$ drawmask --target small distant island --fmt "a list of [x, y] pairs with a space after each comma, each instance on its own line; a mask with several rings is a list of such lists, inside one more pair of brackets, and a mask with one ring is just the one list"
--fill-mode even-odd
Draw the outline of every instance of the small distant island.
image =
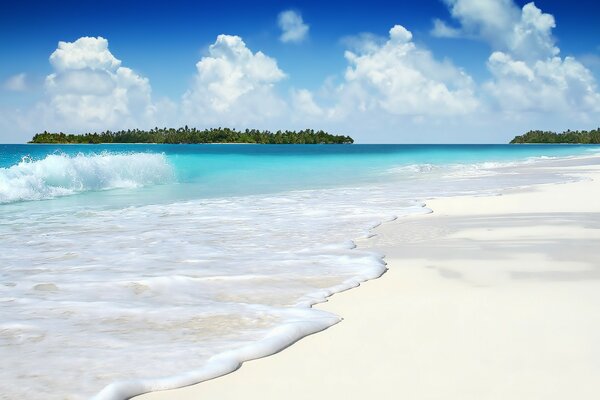
[[355, 141], [348, 136], [330, 134], [320, 130], [316, 131], [309, 129], [294, 131], [289, 130], [272, 132], [253, 129], [240, 130], [225, 128], [216, 128], [200, 130], [186, 126], [181, 128], [155, 128], [147, 131], [136, 129], [131, 130], [109, 131], [79, 134], [52, 133], [46, 132], [36, 134], [29, 143], [40, 144], [95, 144], [118, 143], [179, 144], [237, 143], [264, 144], [351, 144]]
[[553, 143], [557, 144], [561, 143], [572, 144], [600, 144], [600, 128], [589, 131], [574, 131], [568, 130], [561, 133], [557, 133], [549, 131], [532, 130], [522, 135], [516, 137], [509, 142], [512, 144], [539, 143], [537, 144]]

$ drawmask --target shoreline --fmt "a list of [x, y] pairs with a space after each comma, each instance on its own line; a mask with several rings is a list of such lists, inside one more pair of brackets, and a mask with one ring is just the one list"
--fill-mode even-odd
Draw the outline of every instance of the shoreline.
[[[550, 283], [566, 292], [561, 302], [572, 301], [572, 293], [561, 286], [570, 286], [552, 269], [558, 266], [544, 258], [549, 249], [538, 244], [553, 239], [547, 235], [559, 236], [560, 230], [550, 226], [540, 230], [531, 223], [544, 222], [530, 215], [546, 212], [549, 219], [560, 216], [570, 226], [566, 231], [569, 240], [581, 244], [590, 238], [583, 223], [599, 222], [597, 218], [571, 219], [577, 214], [600, 213], [600, 208], [579, 198], [566, 204], [558, 202], [558, 198], [571, 200], [573, 188], [592, 195], [600, 190], [600, 169], [596, 166], [563, 167], [560, 170], [595, 180], [537, 185], [529, 189], [506, 192], [500, 196], [465, 196], [436, 199], [426, 202], [435, 213], [410, 217], [376, 227], [373, 238], [356, 242], [360, 247], [381, 250], [385, 255], [390, 268], [383, 278], [365, 282], [360, 289], [339, 293], [328, 302], [314, 307], [342, 316], [344, 321], [319, 334], [306, 337], [282, 352], [269, 357], [247, 362], [235, 373], [187, 387], [142, 395], [135, 399], [238, 398], [242, 395], [252, 398], [305, 398], [309, 396], [362, 398], [374, 394], [388, 398], [404, 395], [414, 398], [453, 398], [452, 393], [458, 398], [554, 398], [542, 389], [541, 380], [561, 381], [556, 374], [533, 374], [533, 368], [526, 368], [516, 375], [503, 376], [509, 361], [478, 379], [491, 388], [486, 395], [481, 383], [463, 382], [452, 371], [466, 369], [474, 376], [493, 370], [473, 359], [483, 355], [492, 361], [500, 353], [516, 356], [509, 360], [515, 363], [519, 352], [531, 352], [533, 348], [512, 349], [494, 335], [493, 315], [501, 314], [500, 322], [518, 328], [523, 321], [514, 321], [504, 303], [523, 306], [522, 280], [527, 281], [535, 278], [522, 278], [514, 283], [503, 269], [502, 259], [508, 257], [514, 265], [524, 262], [538, 266], [539, 271], [510, 271], [520, 276], [551, 276]], [[477, 299], [487, 306], [485, 318], [476, 313], [462, 317], [463, 333], [470, 337], [472, 331], [486, 331], [488, 341], [498, 340], [506, 348], [501, 352], [471, 351], [453, 359], [456, 365], [447, 365], [455, 351], [440, 332], [452, 327], [456, 320], [447, 318], [454, 312], [448, 303], [465, 310], [465, 304], [453, 304], [461, 299], [480, 296], [472, 293], [472, 288], [500, 298], [495, 303], [486, 297]], [[473, 244], [496, 240], [505, 241], [514, 234], [536, 237], [538, 242], [528, 254], [513, 243], [510, 248], [515, 258], [499, 253], [487, 260], [488, 271], [476, 267], [479, 255], [457, 261], [452, 259], [458, 244], [468, 251]], [[543, 296], [548, 296], [543, 282], [529, 282], [530, 290]], [[498, 382], [513, 377], [512, 392], [498, 391]], [[599, 377], [600, 371], [581, 361], [581, 373]], [[439, 308], [446, 310], [438, 316], [440, 321], [428, 320], [421, 315]], [[588, 390], [590, 395], [600, 395], [600, 391], [586, 386], [587, 379], [577, 383], [580, 391]], [[415, 385], [424, 379], [417, 367], [424, 364], [429, 372], [428, 384]], [[598, 283], [585, 281], [576, 289], [586, 292], [588, 286], [599, 289]], [[432, 354], [421, 347], [426, 344], [437, 345], [439, 355]], [[492, 216], [497, 226], [482, 225], [482, 216]], [[406, 326], [416, 321], [425, 325], [408, 333]], [[600, 321], [590, 321], [592, 333], [600, 333]], [[433, 298], [422, 297], [430, 286], [436, 287]], [[440, 241], [456, 242], [450, 249], [438, 246]], [[411, 317], [395, 321], [387, 316], [395, 314]], [[536, 385], [522, 382], [522, 375], [528, 375]], [[537, 358], [548, 358], [548, 353], [537, 349]], [[572, 265], [579, 268], [589, 260], [579, 260]], [[443, 251], [450, 252], [443, 257], [431, 256]], [[532, 315], [539, 317], [543, 310], [534, 309]], [[471, 219], [479, 220], [471, 223], [468, 230], [463, 227]], [[453, 337], [463, 348], [469, 344]], [[564, 385], [556, 393], [565, 396]], [[437, 308], [428, 303], [441, 300]], [[576, 329], [569, 334], [577, 336], [581, 332]], [[574, 395], [584, 399], [588, 392]], [[531, 257], [533, 249], [541, 258]], [[478, 338], [473, 336], [469, 343], [476, 343]], [[372, 369], [365, 369], [365, 364], [372, 364]], [[497, 238], [488, 232], [498, 231]], [[535, 364], [536, 356], [527, 361]], [[578, 380], [572, 377], [570, 386]], [[560, 272], [568, 276], [569, 270]]]

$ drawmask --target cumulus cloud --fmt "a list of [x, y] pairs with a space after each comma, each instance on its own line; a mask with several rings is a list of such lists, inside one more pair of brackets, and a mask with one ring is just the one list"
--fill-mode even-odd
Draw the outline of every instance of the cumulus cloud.
[[553, 56], [559, 53], [551, 32], [555, 25], [554, 16], [543, 12], [532, 3], [528, 3], [521, 9], [511, 0], [444, 0], [449, 7], [452, 17], [460, 23], [460, 28], [452, 28], [444, 21], [435, 18], [432, 33], [440, 37], [456, 37], [461, 36], [478, 37], [491, 44], [494, 50], [509, 52], [521, 58], [534, 59]]
[[297, 90], [292, 90], [292, 94], [291, 96], [292, 102], [292, 106], [294, 113], [302, 117], [319, 117], [323, 115], [324, 111], [315, 101], [312, 92], [306, 89], [301, 89]]
[[308, 36], [309, 26], [303, 20], [301, 15], [295, 11], [291, 10], [281, 12], [278, 16], [278, 25], [282, 31], [280, 38], [281, 41], [285, 43], [292, 42], [297, 43], [303, 41]]
[[512, 38], [508, 44], [508, 48], [512, 54], [525, 59], [537, 59], [554, 57], [558, 55], [560, 51], [555, 45], [555, 40], [552, 34], [552, 29], [556, 27], [554, 16], [543, 12], [532, 3], [528, 3], [522, 8], [520, 19], [513, 29]]
[[[478, 39], [490, 45], [490, 55], [486, 63], [491, 77], [477, 85], [468, 74], [449, 60], [438, 58], [413, 39], [412, 33], [401, 25], [394, 26], [385, 37], [367, 33], [343, 38], [347, 68], [333, 79], [328, 79], [320, 90], [291, 89], [280, 95], [278, 86], [287, 76], [275, 59], [259, 51], [254, 51], [238, 36], [220, 35], [197, 64], [192, 84], [178, 101], [152, 101], [149, 80], [127, 67], [111, 53], [106, 38], [83, 37], [73, 42], [61, 42], [49, 58], [54, 72], [45, 79], [46, 99], [28, 110], [0, 109], [1, 132], [26, 132], [27, 138], [38, 129], [73, 131], [168, 125], [251, 127], [273, 129], [310, 126], [353, 135], [363, 141], [401, 141], [405, 138], [391, 132], [419, 132], [418, 138], [412, 135], [410, 141], [490, 141], [534, 127], [545, 129], [573, 128], [596, 120], [600, 112], [600, 96], [594, 76], [579, 59], [561, 56], [553, 31], [556, 24], [554, 17], [530, 3], [520, 8], [511, 0], [444, 0], [449, 8], [453, 21], [434, 20], [431, 34], [438, 37]], [[308, 33], [308, 27], [297, 13], [286, 11], [278, 17], [284, 42], [301, 41]], [[20, 90], [26, 86], [27, 76], [18, 74], [3, 83], [6, 90]]]
[[254, 54], [239, 36], [219, 35], [216, 40], [208, 49], [208, 55], [204, 57], [196, 64], [197, 72], [193, 87], [184, 94], [182, 104], [185, 120], [205, 125], [220, 123], [226, 123], [231, 126], [255, 123], [280, 115], [286, 104], [278, 97], [274, 90], [274, 84], [284, 79], [286, 75], [278, 66], [276, 60], [259, 51]]
[[490, 44], [493, 51], [487, 63], [493, 78], [482, 86], [501, 110], [515, 115], [520, 112], [557, 113], [581, 116], [586, 113], [597, 112], [600, 107], [600, 97], [594, 77], [586, 67], [573, 57], [562, 58], [552, 31], [556, 26], [554, 17], [550, 14], [545, 13], [532, 2], [520, 8], [511, 0], [445, 0], [449, 7], [451, 15], [460, 23], [460, 33], [466, 35], [480, 38]]
[[59, 42], [58, 47], [51, 55], [49, 59], [53, 67], [58, 71], [81, 70], [87, 69], [96, 70], [115, 70], [120, 67], [121, 61], [115, 58], [108, 48], [108, 41], [101, 37], [82, 37], [73, 42]]
[[469, 113], [478, 108], [478, 101], [475, 96], [473, 81], [466, 73], [448, 61], [437, 61], [428, 50], [419, 47], [412, 40], [412, 33], [400, 25], [396, 25], [389, 32], [389, 39], [381, 45], [374, 43], [363, 47], [361, 52], [346, 51], [345, 56], [349, 64], [345, 74], [345, 81], [339, 89], [338, 95], [341, 101], [334, 114], [346, 114], [356, 110], [362, 112], [379, 109], [393, 115], [416, 116], [445, 116]]
[[59, 42], [58, 48], [52, 53], [49, 60], [55, 72], [47, 76], [45, 82], [47, 101], [39, 106], [44, 110], [46, 124], [50, 127], [57, 127], [62, 130], [116, 129], [131, 126], [148, 126], [154, 116], [155, 108], [151, 100], [151, 89], [147, 78], [142, 77], [129, 68], [121, 66], [121, 61], [110, 52], [107, 40], [101, 37], [82, 37], [73, 42]]
[[10, 77], [4, 82], [3, 86], [5, 90], [17, 92], [21, 92], [27, 90], [26, 77], [26, 73], [20, 73]]
[[563, 112], [581, 116], [586, 113], [600, 113], [600, 98], [594, 78], [590, 71], [572, 57], [561, 58], [557, 57], [529, 64], [513, 59], [511, 55], [501, 52], [495, 52], [489, 58], [488, 65], [494, 79], [486, 83], [484, 87], [492, 94], [494, 99], [500, 104], [502, 110], [514, 113], [529, 112], [549, 113], [554, 112]]

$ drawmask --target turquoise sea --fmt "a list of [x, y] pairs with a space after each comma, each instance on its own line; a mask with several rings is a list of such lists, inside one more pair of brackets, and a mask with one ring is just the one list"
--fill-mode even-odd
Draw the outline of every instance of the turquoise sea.
[[340, 317], [310, 308], [328, 296], [380, 275], [386, 270], [382, 255], [354, 248], [353, 240], [368, 235], [376, 224], [411, 214], [431, 212], [423, 205], [427, 198], [463, 194], [496, 193], [508, 188], [573, 179], [552, 166], [582, 161], [600, 152], [599, 146], [559, 145], [0, 145], [0, 356], [7, 367], [0, 370], [1, 399], [49, 399], [120, 399], [152, 389], [180, 386], [226, 373], [244, 360], [269, 354], [308, 334], [322, 330], [338, 322]]

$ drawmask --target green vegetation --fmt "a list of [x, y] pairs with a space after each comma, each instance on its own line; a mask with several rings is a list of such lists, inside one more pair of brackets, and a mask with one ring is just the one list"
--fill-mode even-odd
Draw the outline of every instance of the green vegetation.
[[279, 131], [275, 132], [254, 130], [247, 129], [243, 131], [226, 128], [217, 128], [201, 130], [185, 127], [176, 129], [172, 128], [156, 128], [146, 131], [136, 129], [132, 130], [123, 130], [114, 132], [108, 131], [98, 133], [72, 134], [43, 132], [36, 134], [29, 143], [75, 144], [127, 143], [191, 144], [204, 143], [245, 143], [268, 144], [350, 144], [354, 142], [352, 138], [348, 136], [329, 134], [321, 130], [317, 131], [309, 129], [298, 131]]
[[574, 131], [568, 130], [562, 133], [557, 133], [549, 131], [529, 131], [523, 135], [517, 136], [509, 143], [512, 144], [535, 143], [559, 143], [582, 144], [600, 144], [600, 128], [589, 131]]

